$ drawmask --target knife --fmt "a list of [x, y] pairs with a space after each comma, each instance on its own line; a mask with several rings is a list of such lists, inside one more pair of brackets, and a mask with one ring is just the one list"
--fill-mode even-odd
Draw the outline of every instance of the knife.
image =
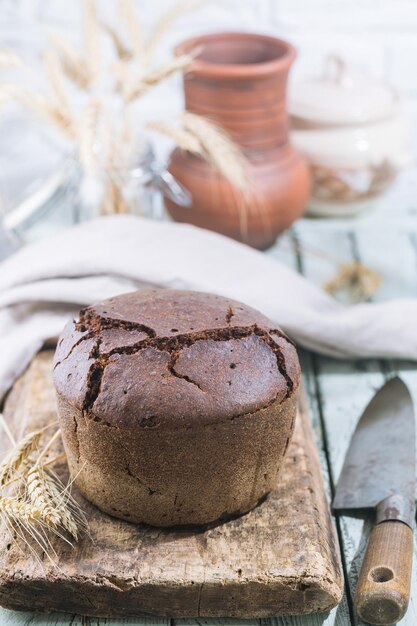
[[415, 512], [415, 422], [412, 398], [407, 387], [401, 379], [397, 377], [389, 380], [374, 396], [361, 417], [351, 440], [338, 483], [332, 506], [333, 510], [375, 509], [376, 513], [375, 525], [372, 530], [359, 576], [354, 603], [358, 615], [363, 621], [378, 625], [391, 625], [401, 619], [406, 612], [409, 600], [413, 550], [413, 531]]

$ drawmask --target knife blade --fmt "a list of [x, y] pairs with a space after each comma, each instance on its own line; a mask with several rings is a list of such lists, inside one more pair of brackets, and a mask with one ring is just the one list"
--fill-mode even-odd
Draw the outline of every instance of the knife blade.
[[332, 505], [334, 511], [372, 509], [376, 510], [376, 523], [371, 533], [358, 581], [355, 597], [355, 608], [361, 619], [369, 623], [385, 626], [396, 623], [406, 612], [409, 600], [413, 549], [413, 531], [415, 512], [415, 492], [416, 472], [415, 449], [415, 421], [413, 403], [408, 388], [400, 378], [396, 377], [391, 379], [375, 394], [362, 415], [350, 442]]

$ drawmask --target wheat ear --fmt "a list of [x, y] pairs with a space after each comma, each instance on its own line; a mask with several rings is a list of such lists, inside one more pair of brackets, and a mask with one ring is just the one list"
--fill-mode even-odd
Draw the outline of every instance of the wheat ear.
[[56, 478], [45, 471], [44, 480], [45, 488], [54, 505], [54, 509], [59, 519], [59, 524], [77, 541], [79, 534], [79, 525], [85, 530], [87, 527], [87, 523], [83, 514], [79, 506], [66, 489]]
[[140, 24], [135, 9], [134, 4], [132, 0], [119, 0], [119, 12], [125, 23], [129, 39], [130, 46], [133, 51], [136, 60], [140, 62], [143, 52], [143, 39]]
[[144, 76], [140, 78], [136, 85], [135, 84], [125, 96], [125, 101], [129, 103], [143, 95], [150, 89], [175, 73], [187, 67], [196, 54], [190, 53], [192, 54], [186, 54], [176, 57], [169, 62]]
[[225, 131], [204, 117], [188, 112], [184, 112], [181, 116], [180, 121], [183, 129], [198, 140], [204, 156], [209, 163], [243, 195], [249, 195], [250, 191], [250, 186], [248, 181], [247, 166], [247, 162], [241, 151], [233, 142]]
[[25, 436], [23, 440], [14, 447], [0, 466], [0, 486], [4, 486], [14, 475], [24, 462], [27, 461], [30, 456], [38, 447], [42, 433], [40, 432], [34, 432], [36, 433], [31, 433]]
[[4, 496], [0, 498], [0, 510], [9, 518], [24, 525], [38, 522], [41, 518], [40, 511], [30, 503], [20, 501], [19, 499], [12, 497]]
[[245, 239], [248, 229], [248, 211], [250, 206], [260, 209], [263, 201], [252, 190], [248, 173], [248, 164], [243, 154], [238, 147], [234, 144], [225, 131], [203, 117], [189, 112], [184, 112], [180, 119], [181, 126], [178, 128], [159, 121], [148, 122], [148, 127], [170, 136], [180, 148], [202, 157], [221, 175], [230, 183], [239, 217], [241, 234]]
[[34, 508], [39, 512], [40, 518], [44, 520], [48, 525], [55, 527], [59, 526], [61, 522], [61, 517], [55, 507], [55, 503], [49, 492], [46, 480], [46, 471], [36, 466], [30, 469], [26, 476], [26, 485], [29, 498]]
[[247, 173], [247, 162], [242, 153], [223, 130], [205, 118], [185, 111], [180, 118], [181, 126], [173, 126], [163, 121], [156, 120], [148, 122], [147, 127], [166, 135], [172, 138], [178, 147], [204, 158], [240, 192], [244, 195], [249, 195], [250, 189]]
[[70, 139], [74, 139], [73, 129], [74, 125], [73, 121], [66, 112], [61, 110], [60, 107], [53, 104], [48, 100], [38, 94], [29, 91], [23, 88], [17, 88], [13, 95], [15, 100], [19, 102], [34, 115], [54, 126], [58, 130]]
[[64, 74], [59, 58], [56, 54], [47, 51], [44, 54], [43, 58], [47, 73], [50, 86], [57, 105], [62, 112], [69, 118], [71, 115], [70, 111], [71, 109], [66, 89], [65, 87]]
[[39, 464], [61, 433], [59, 428], [43, 448], [38, 457], [34, 466], [28, 468], [25, 478], [26, 494], [35, 509], [39, 511], [41, 519], [49, 526], [56, 528], [60, 523], [60, 517], [55, 509], [53, 501], [47, 488], [46, 479], [46, 470]]
[[100, 22], [102, 28], [107, 34], [111, 39], [113, 44], [119, 60], [126, 61], [130, 60], [132, 58], [133, 54], [131, 49], [127, 47], [119, 34], [115, 28], [104, 22]]
[[49, 560], [53, 562], [50, 553], [56, 557], [57, 555], [49, 539], [46, 530], [51, 527], [45, 526], [38, 510], [31, 504], [14, 497], [2, 497], [0, 500], [0, 514], [12, 538], [18, 537], [29, 549], [35, 558], [42, 564], [36, 551], [27, 537], [29, 536], [38, 547], [45, 553]]
[[100, 45], [100, 22], [98, 16], [97, 6], [95, 0], [83, 0], [82, 5], [82, 22], [84, 39], [84, 43], [86, 58], [86, 62], [90, 69], [90, 75], [93, 83], [98, 84], [101, 76], [101, 60], [100, 56], [101, 52]]
[[171, 138], [180, 149], [202, 156], [204, 156], [204, 150], [199, 140], [192, 134], [183, 128], [172, 125], [162, 120], [155, 120], [147, 123], [147, 127]]
[[66, 76], [76, 85], [83, 90], [87, 90], [89, 88], [91, 81], [91, 75], [89, 66], [85, 62], [76, 52], [69, 42], [55, 33], [49, 33], [49, 41], [55, 49], [60, 59], [62, 69]]

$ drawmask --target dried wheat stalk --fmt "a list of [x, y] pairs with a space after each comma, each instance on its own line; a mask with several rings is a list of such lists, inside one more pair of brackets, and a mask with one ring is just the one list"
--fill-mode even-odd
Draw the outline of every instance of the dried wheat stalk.
[[249, 192], [247, 174], [247, 163], [239, 148], [233, 143], [224, 130], [205, 118], [185, 111], [180, 117], [180, 127], [172, 126], [163, 121], [152, 121], [148, 123], [148, 127], [168, 136], [173, 139], [178, 147], [203, 157], [238, 190], [245, 193]]
[[[185, 69], [198, 51], [175, 58], [162, 67], [144, 73], [144, 67], [161, 38], [179, 15], [200, 5], [200, 0], [178, 4], [160, 20], [145, 45], [133, 0], [119, 0], [120, 13], [124, 20], [130, 44], [126, 45], [116, 29], [103, 23], [98, 16], [96, 0], [83, 0], [83, 25], [85, 56], [80, 56], [69, 42], [53, 33], [48, 36], [53, 48], [45, 54], [45, 63], [53, 96], [52, 100], [31, 92], [19, 86], [0, 85], [0, 106], [11, 99], [17, 100], [35, 115], [57, 129], [75, 144], [81, 161], [88, 175], [103, 172], [103, 193], [105, 204], [101, 211], [122, 213], [129, 212], [130, 207], [124, 198], [122, 188], [123, 181], [114, 176], [114, 170], [130, 167], [133, 156], [133, 138], [130, 104], [174, 73]], [[208, 160], [233, 186], [239, 196], [237, 204], [246, 206], [249, 195], [249, 187], [243, 156], [223, 131], [203, 118], [186, 112], [181, 118], [179, 127], [170, 130], [167, 124], [160, 123], [161, 132], [172, 135], [179, 146]], [[103, 71], [100, 38], [102, 31], [111, 37], [118, 57], [110, 66], [115, 78], [112, 85], [114, 93], [122, 95], [123, 113], [110, 116], [102, 95], [101, 75]], [[66, 91], [65, 78], [90, 94], [90, 100], [81, 116], [72, 110], [71, 102]], [[139, 75], [135, 72], [134, 63], [139, 69]]]
[[65, 115], [69, 120], [71, 117], [71, 108], [65, 84], [65, 76], [59, 58], [54, 54], [48, 51], [44, 53], [43, 59], [47, 72], [49, 82], [55, 102], [61, 113]]
[[143, 51], [143, 39], [140, 24], [135, 9], [134, 2], [131, 0], [119, 0], [119, 12], [126, 25], [130, 46], [133, 51], [134, 56], [137, 61], [140, 61]]
[[104, 22], [101, 22], [101, 26], [104, 31], [108, 34], [112, 41], [117, 54], [119, 60], [124, 61], [129, 61], [133, 58], [133, 53], [131, 49], [127, 47], [119, 34], [115, 28]]
[[174, 126], [162, 120], [156, 120], [148, 122], [147, 127], [171, 138], [175, 143], [181, 149], [203, 157], [204, 155], [204, 151], [200, 142], [195, 136], [183, 128]]
[[325, 291], [332, 294], [345, 290], [350, 291], [352, 295], [352, 300], [357, 301], [365, 300], [372, 296], [377, 290], [382, 282], [382, 278], [380, 274], [371, 268], [358, 261], [346, 262], [321, 249], [315, 247], [310, 244], [301, 243], [297, 238], [291, 236], [291, 251], [294, 247], [298, 253], [314, 256], [328, 262], [332, 263], [338, 267], [336, 274], [322, 286]]
[[16, 521], [23, 525], [37, 523], [41, 518], [40, 511], [29, 503], [23, 502], [16, 498], [2, 496], [0, 499], [0, 511], [12, 520]]
[[[58, 429], [39, 453], [42, 436], [46, 429], [27, 435], [14, 447], [0, 467], [0, 487], [3, 492], [13, 484], [13, 494], [0, 494], [0, 514], [11, 533], [26, 543], [33, 552], [30, 539], [50, 557], [55, 552], [48, 535], [49, 532], [69, 542], [63, 533], [68, 532], [76, 541], [81, 533], [87, 531], [87, 521], [81, 509], [69, 492], [70, 485], [64, 486], [57, 476], [47, 467], [58, 458], [43, 462], [44, 457], [60, 434]], [[33, 458], [34, 453], [38, 454], [37, 459]], [[3, 426], [7, 427], [3, 420]]]
[[30, 433], [23, 438], [11, 451], [6, 458], [0, 465], [0, 486], [4, 486], [13, 476], [21, 466], [23, 462], [27, 460], [34, 451], [38, 448], [42, 434], [41, 430], [37, 432]]
[[179, 56], [174, 58], [170, 62], [140, 78], [134, 86], [123, 90], [125, 102], [130, 103], [135, 100], [144, 95], [148, 90], [157, 85], [167, 78], [181, 70], [183, 70], [191, 62], [195, 55], [192, 53]]
[[76, 142], [78, 146], [78, 152], [80, 161], [87, 173], [93, 173], [97, 164], [97, 157], [98, 145], [97, 147], [98, 128], [101, 110], [101, 104], [98, 99], [93, 98], [86, 105], [77, 125], [76, 136]]
[[225, 131], [204, 117], [188, 112], [184, 112], [181, 116], [180, 120], [183, 128], [199, 140], [205, 156], [215, 169], [225, 177], [236, 189], [244, 194], [249, 193], [250, 189], [247, 172], [247, 162], [239, 148], [233, 142]]
[[347, 262], [345, 263], [340, 263], [339, 269], [336, 275], [330, 280], [325, 283], [323, 287], [328, 293], [334, 293], [348, 289], [351, 293], [354, 301], [361, 301], [366, 300], [376, 292], [381, 283], [381, 277], [377, 272], [370, 268], [365, 266], [359, 262]]
[[62, 69], [66, 76], [70, 80], [80, 88], [86, 90], [90, 87], [92, 80], [90, 68], [83, 58], [77, 54], [71, 44], [62, 37], [54, 33], [49, 33], [49, 40], [56, 52], [60, 61]]
[[[45, 474], [45, 489], [54, 503], [55, 511], [59, 519], [59, 523], [76, 541], [79, 536], [79, 530], [73, 512], [71, 512], [69, 504], [76, 501], [66, 498], [62, 489], [58, 487], [57, 482], [49, 474]], [[72, 508], [76, 509], [78, 505], [74, 506]]]
[[57, 511], [60, 517], [60, 524], [76, 541], [81, 533], [88, 533], [88, 524], [85, 516], [80, 507], [69, 491], [70, 485], [64, 486], [58, 477], [52, 472], [45, 472], [45, 480], [46, 488], [51, 497], [54, 502]]
[[35, 466], [30, 469], [26, 475], [26, 482], [27, 490], [30, 501], [35, 509], [39, 512], [40, 517], [49, 525], [53, 527], [58, 527], [61, 522], [61, 517], [55, 506], [55, 502], [51, 496], [46, 481], [46, 471], [41, 468]]
[[36, 116], [50, 124], [58, 130], [68, 138], [74, 140], [74, 124], [73, 119], [69, 116], [67, 112], [61, 110], [60, 107], [52, 103], [46, 98], [38, 94], [29, 91], [19, 86], [15, 86], [13, 96], [15, 100], [19, 102]]
[[101, 26], [95, 0], [83, 0], [82, 4], [83, 14], [82, 26], [83, 28], [85, 55], [85, 61], [88, 65], [93, 85], [98, 86], [101, 76], [102, 66], [101, 59], [100, 36], [100, 30]]
[[252, 192], [246, 159], [238, 147], [234, 144], [225, 131], [203, 117], [186, 111], [180, 118], [180, 126], [172, 126], [163, 121], [152, 121], [148, 123], [148, 127], [168, 136], [173, 139], [177, 146], [182, 149], [202, 157], [210, 163], [215, 170], [229, 182], [235, 197], [235, 203], [239, 218], [241, 235], [246, 238], [248, 229], [248, 211], [250, 206], [253, 210], [257, 210], [262, 218], [262, 201]]

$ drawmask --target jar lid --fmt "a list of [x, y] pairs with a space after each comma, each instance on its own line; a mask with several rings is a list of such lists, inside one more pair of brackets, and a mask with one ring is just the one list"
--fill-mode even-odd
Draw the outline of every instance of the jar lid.
[[336, 56], [332, 56], [327, 59], [324, 72], [321, 77], [295, 82], [289, 88], [289, 113], [293, 116], [310, 122], [329, 125], [335, 125], [370, 122], [382, 119], [392, 114], [398, 99], [395, 91], [388, 85], [374, 81], [365, 75], [351, 72], [343, 60]]

